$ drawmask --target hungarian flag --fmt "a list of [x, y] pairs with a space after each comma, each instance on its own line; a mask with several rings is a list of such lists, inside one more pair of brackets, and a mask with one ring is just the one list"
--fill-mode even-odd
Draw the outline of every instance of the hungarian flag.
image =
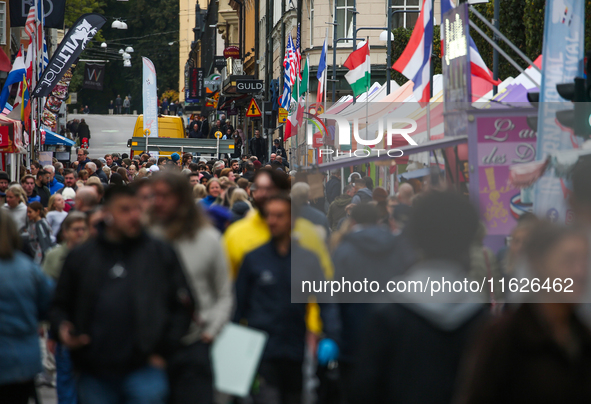
[[299, 88], [299, 95], [300, 97], [305, 94], [308, 90], [309, 78], [309, 69], [308, 58], [306, 58], [306, 59], [303, 71], [300, 76], [302, 76]]
[[350, 70], [345, 76], [346, 79], [351, 86], [355, 97], [365, 92], [370, 88], [371, 76], [370, 50], [368, 42], [362, 42], [359, 48], [351, 53], [343, 65]]

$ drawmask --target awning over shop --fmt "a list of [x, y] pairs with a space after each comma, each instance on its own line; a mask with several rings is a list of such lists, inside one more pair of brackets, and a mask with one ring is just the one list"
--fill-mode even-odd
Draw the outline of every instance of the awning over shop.
[[45, 145], [56, 145], [75, 146], [76, 142], [46, 129], [45, 130]]
[[[379, 155], [377, 153], [369, 156], [359, 157], [342, 157], [330, 162], [308, 167], [304, 169], [317, 169], [321, 171], [326, 171], [364, 164], [372, 162], [389, 160], [393, 159], [388, 154], [382, 151]], [[395, 148], [404, 152], [404, 154], [427, 152], [451, 147], [468, 142], [468, 138], [467, 134], [462, 136], [446, 137], [441, 139], [428, 141], [424, 143], [416, 145], [408, 145]]]

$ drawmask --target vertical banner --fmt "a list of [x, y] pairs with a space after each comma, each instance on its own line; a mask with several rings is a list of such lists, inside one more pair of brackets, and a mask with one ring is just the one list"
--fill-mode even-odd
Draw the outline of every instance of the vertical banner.
[[469, 45], [469, 27], [468, 4], [464, 3], [444, 14], [443, 21], [444, 40], [443, 41], [444, 49], [442, 63], [444, 94], [444, 107], [446, 112], [451, 111], [466, 110], [471, 104], [472, 97], [471, 84], [471, 71]]
[[143, 99], [143, 122], [144, 136], [149, 137], [158, 137], [158, 111], [157, 96], [156, 73], [155, 68], [151, 60], [145, 57], [142, 57], [143, 65], [143, 91], [142, 95]]
[[[582, 76], [582, 68], [584, 52], [584, 12], [585, 2], [578, 0], [546, 0], [543, 49], [542, 76], [538, 121], [537, 160], [545, 159], [551, 153], [562, 150], [570, 150], [576, 147], [580, 141], [568, 132], [562, 130], [556, 121], [556, 111], [573, 108], [573, 104], [562, 99], [556, 89], [556, 84], [571, 82], [577, 76]], [[538, 181], [535, 187], [534, 208], [536, 214], [553, 222], [562, 223], [569, 223], [571, 216], [567, 210], [568, 185], [565, 179], [557, 176], [554, 169], [550, 168]]]

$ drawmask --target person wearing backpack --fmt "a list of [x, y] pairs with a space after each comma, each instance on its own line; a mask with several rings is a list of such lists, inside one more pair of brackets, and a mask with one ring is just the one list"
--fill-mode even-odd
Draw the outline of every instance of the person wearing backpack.
[[354, 204], [367, 203], [372, 201], [372, 192], [366, 187], [366, 183], [364, 179], [355, 179], [353, 183], [355, 190], [355, 194], [352, 199], [351, 203]]

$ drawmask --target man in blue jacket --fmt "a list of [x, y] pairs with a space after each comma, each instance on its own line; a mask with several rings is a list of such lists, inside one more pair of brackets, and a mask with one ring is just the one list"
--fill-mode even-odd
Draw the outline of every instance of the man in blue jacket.
[[[234, 321], [246, 320], [249, 326], [266, 332], [269, 336], [258, 372], [259, 390], [254, 396], [255, 403], [279, 403], [283, 404], [300, 403], [303, 381], [302, 367], [304, 358], [306, 327], [305, 319], [306, 311], [306, 303], [292, 303], [292, 297], [301, 284], [298, 280], [302, 279], [319, 282], [324, 279], [319, 261], [313, 254], [299, 246], [291, 237], [291, 202], [288, 196], [278, 195], [271, 197], [265, 205], [264, 215], [272, 236], [271, 241], [246, 255], [236, 281], [236, 310]], [[318, 357], [319, 363], [324, 365], [337, 359], [338, 349], [335, 340], [340, 330], [338, 315], [336, 304], [320, 304], [325, 337], [319, 344]], [[305, 268], [305, 275], [298, 271], [292, 271], [292, 258], [298, 262], [297, 268]]]
[[64, 187], [64, 184], [60, 183], [56, 178], [55, 173], [55, 169], [53, 165], [46, 165], [43, 169], [49, 173], [49, 181], [46, 185], [49, 189], [51, 195], [55, 194], [57, 191]]

